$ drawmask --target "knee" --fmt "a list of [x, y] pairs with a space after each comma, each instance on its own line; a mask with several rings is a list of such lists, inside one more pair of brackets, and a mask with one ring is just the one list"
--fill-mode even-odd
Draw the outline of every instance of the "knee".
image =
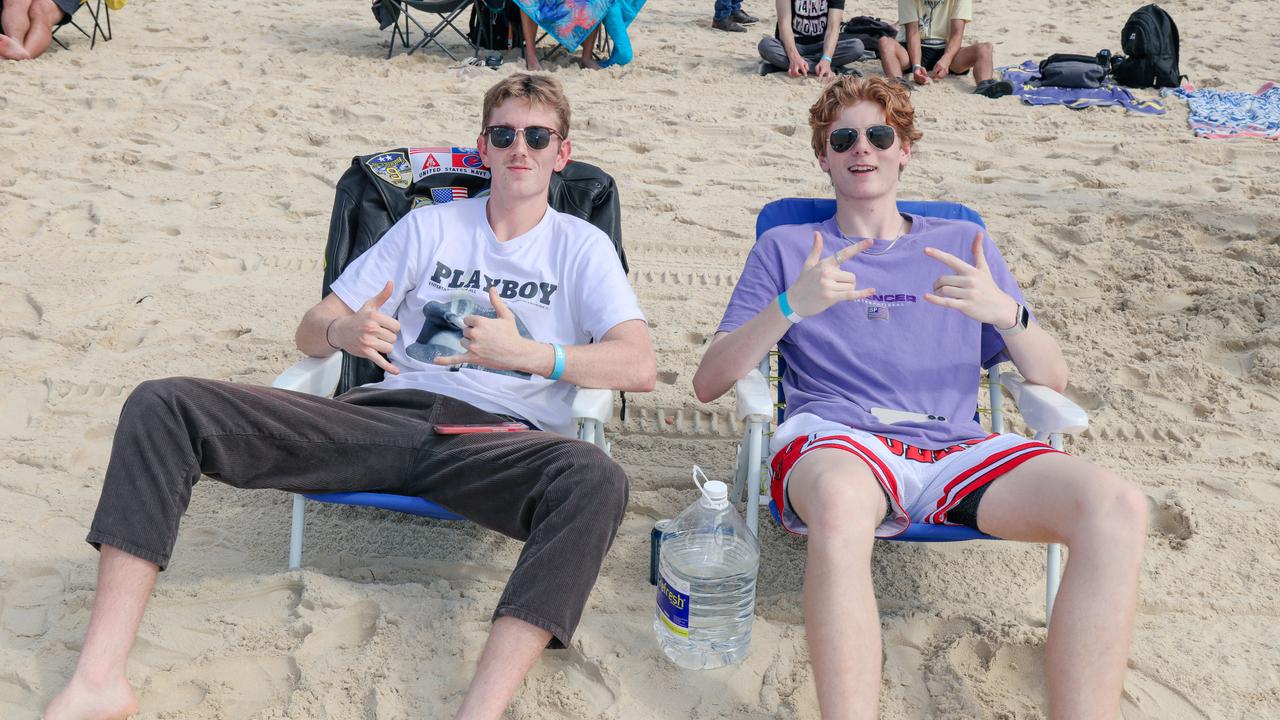
[[823, 473], [808, 478], [801, 484], [793, 484], [791, 499], [809, 530], [811, 538], [845, 540], [855, 537], [870, 538], [883, 517], [885, 509], [883, 492], [875, 480], [869, 477], [837, 473]]
[[892, 37], [888, 36], [881, 36], [877, 42], [878, 49], [881, 55], [881, 57], [886, 59], [892, 56], [894, 49], [898, 42]]
[[982, 42], [977, 44], [977, 49], [979, 56], [986, 59], [990, 59], [993, 55], [993, 47], [991, 43], [987, 42]]
[[1079, 521], [1076, 525], [1076, 538], [1087, 536], [1092, 542], [1104, 538], [1108, 545], [1117, 550], [1140, 550], [1145, 543], [1149, 511], [1149, 503], [1147, 497], [1138, 487], [1108, 471], [1099, 469], [1079, 508]]
[[144, 417], [159, 412], [163, 412], [168, 408], [172, 407], [175, 399], [182, 395], [189, 379], [185, 378], [166, 378], [144, 381], [135, 388], [126, 401], [122, 413], [122, 417], [126, 415], [140, 415]]
[[598, 447], [590, 443], [576, 443], [570, 462], [570, 471], [563, 475], [572, 478], [570, 491], [588, 506], [591, 513], [603, 517], [613, 518], [615, 527], [621, 524], [629, 496], [629, 481], [623, 469]]

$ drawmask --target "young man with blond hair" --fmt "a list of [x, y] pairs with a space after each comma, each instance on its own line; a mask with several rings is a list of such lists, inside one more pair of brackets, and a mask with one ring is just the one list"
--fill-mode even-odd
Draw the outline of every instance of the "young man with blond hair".
[[[647, 392], [655, 381], [655, 360], [646, 325], [609, 237], [586, 222], [557, 212], [548, 206], [550, 175], [570, 161], [569, 105], [555, 79], [516, 73], [486, 93], [478, 151], [492, 173], [491, 195], [414, 209], [346, 269], [325, 299], [306, 312], [297, 330], [296, 344], [307, 355], [324, 358], [340, 350], [372, 360], [387, 372], [385, 380], [330, 399], [267, 388], [184, 377], [141, 383], [123, 407], [100, 501], [87, 540], [101, 550], [98, 589], [75, 675], [45, 711], [45, 720], [126, 717], [139, 707], [125, 675], [128, 656], [157, 574], [168, 564], [195, 481], [203, 474], [234, 486], [306, 492], [361, 491], [419, 495], [510, 537], [527, 542], [493, 614], [494, 624], [456, 718], [499, 718], [544, 647], [568, 645], [624, 512], [629, 484], [621, 469], [596, 446], [570, 438], [572, 385]], [[445, 434], [447, 425], [496, 423], [513, 418], [548, 432]], [[435, 309], [454, 302], [474, 307], [447, 333], [426, 326]], [[440, 282], [440, 266], [486, 281], [460, 289]], [[529, 285], [538, 292], [506, 292]]]
[[1011, 94], [1014, 89], [1008, 81], [994, 79], [994, 70], [992, 46], [986, 42], [963, 45], [967, 24], [973, 20], [973, 0], [899, 0], [899, 33], [897, 37], [881, 37], [878, 48], [885, 77], [900, 80], [903, 72], [909, 70], [915, 84], [924, 85], [951, 75], [964, 75], [972, 70], [976, 84], [973, 92], [993, 99]]
[[921, 136], [906, 89], [882, 78], [837, 78], [810, 109], [813, 150], [836, 195], [835, 215], [819, 223], [775, 227], [762, 235], [752, 249], [724, 316], [693, 380], [697, 397], [706, 403], [724, 394], [776, 345], [789, 368], [783, 378], [789, 413], [772, 438], [772, 493], [786, 529], [809, 535], [804, 590], [804, 615], [822, 717], [876, 719], [881, 670], [880, 626], [869, 568], [873, 539], [900, 534], [912, 523], [962, 524], [1004, 539], [1067, 544], [1070, 557], [1053, 612], [1046, 653], [1052, 719], [1117, 718], [1134, 618], [1147, 508], [1145, 496], [1136, 487], [1102, 468], [1014, 434], [991, 435], [973, 420], [980, 368], [1005, 352], [1028, 382], [1061, 391], [1067, 384], [1067, 367], [1056, 341], [1032, 318], [1012, 273], [991, 238], [976, 224], [901, 213], [896, 206], [899, 178]]

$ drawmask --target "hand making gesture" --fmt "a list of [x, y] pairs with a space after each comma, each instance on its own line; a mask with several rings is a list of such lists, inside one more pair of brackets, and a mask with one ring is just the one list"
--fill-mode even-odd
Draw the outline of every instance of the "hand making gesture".
[[860, 290], [856, 289], [856, 277], [853, 272], [842, 270], [840, 266], [872, 245], [874, 240], [868, 239], [840, 250], [822, 260], [823, 239], [820, 232], [815, 231], [812, 249], [799, 276], [786, 293], [791, 307], [801, 318], [821, 313], [838, 302], [865, 298], [875, 293], [874, 288]]
[[477, 315], [468, 315], [463, 320], [465, 326], [461, 345], [467, 351], [463, 355], [435, 357], [434, 363], [438, 365], [472, 364], [497, 370], [525, 370], [529, 360], [532, 347], [539, 344], [521, 336], [517, 327], [515, 316], [501, 299], [496, 288], [489, 288], [489, 297], [497, 317], [488, 318]]
[[384, 356], [390, 353], [401, 325], [396, 319], [381, 312], [380, 308], [391, 296], [394, 284], [389, 280], [380, 293], [364, 303], [356, 313], [333, 321], [326, 330], [326, 340], [331, 346], [339, 348], [354, 356], [368, 358], [386, 372], [395, 375], [400, 371]]
[[941, 262], [957, 274], [940, 276], [934, 283], [933, 292], [924, 294], [926, 300], [937, 305], [958, 310], [973, 319], [1002, 328], [1009, 328], [1016, 320], [1018, 303], [996, 285], [984, 256], [983, 245], [983, 235], [980, 231], [973, 240], [973, 266], [946, 252], [931, 247], [924, 250], [925, 254]]

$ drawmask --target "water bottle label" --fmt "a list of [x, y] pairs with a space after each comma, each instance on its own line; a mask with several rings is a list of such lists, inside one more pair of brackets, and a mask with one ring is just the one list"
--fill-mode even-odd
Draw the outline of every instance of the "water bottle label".
[[663, 622], [672, 633], [686, 637], [688, 636], [689, 608], [689, 584], [678, 580], [671, 580], [660, 573], [658, 577], [657, 590], [657, 602]]

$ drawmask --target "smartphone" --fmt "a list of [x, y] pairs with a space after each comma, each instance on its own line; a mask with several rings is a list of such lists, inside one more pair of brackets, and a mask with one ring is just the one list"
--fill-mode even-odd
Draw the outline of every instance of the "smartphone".
[[449, 435], [481, 433], [508, 432], [519, 432], [528, 431], [530, 428], [522, 423], [516, 422], [504, 422], [492, 424], [448, 424], [436, 425], [434, 429], [436, 434]]

